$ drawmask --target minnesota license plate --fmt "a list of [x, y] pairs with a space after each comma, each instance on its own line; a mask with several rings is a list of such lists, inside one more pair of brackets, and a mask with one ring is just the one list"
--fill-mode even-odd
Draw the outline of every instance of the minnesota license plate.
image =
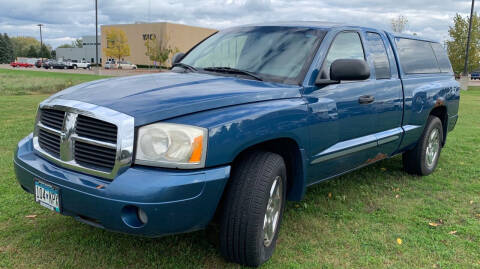
[[59, 188], [50, 184], [44, 182], [39, 180], [35, 180], [35, 201], [41, 205], [49, 209], [57, 212], [61, 212], [60, 209], [60, 195]]

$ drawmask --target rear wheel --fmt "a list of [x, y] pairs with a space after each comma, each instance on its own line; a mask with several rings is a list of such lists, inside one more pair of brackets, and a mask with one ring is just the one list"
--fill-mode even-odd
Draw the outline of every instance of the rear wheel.
[[443, 128], [442, 123], [438, 117], [430, 115], [428, 119], [427, 123], [422, 135], [417, 144], [414, 148], [404, 153], [402, 157], [404, 169], [409, 173], [423, 176], [431, 174], [437, 166], [442, 147], [443, 139]]
[[269, 259], [274, 251], [285, 206], [286, 186], [286, 167], [283, 158], [279, 155], [271, 152], [257, 151], [241, 158], [234, 167], [224, 198], [220, 218], [220, 249], [223, 255], [229, 260], [246, 266], [259, 266]]

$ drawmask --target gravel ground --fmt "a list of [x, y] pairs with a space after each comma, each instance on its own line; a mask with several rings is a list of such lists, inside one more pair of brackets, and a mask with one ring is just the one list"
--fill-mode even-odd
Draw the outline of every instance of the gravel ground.
[[[127, 76], [144, 74], [151, 73], [157, 73], [161, 71], [153, 69], [144, 69], [128, 70], [124, 70], [112, 69], [114, 70], [100, 68], [99, 75], [112, 76]], [[52, 69], [54, 70], [32, 67], [34, 68], [26, 68], [20, 67], [14, 68], [7, 64], [0, 64], [0, 68], [5, 69], [26, 70], [44, 72], [58, 72], [65, 73], [88, 74], [96, 74], [96, 71], [94, 69], [90, 70], [82, 69], [75, 69], [77, 70], [69, 69], [64, 70], [62, 69]]]

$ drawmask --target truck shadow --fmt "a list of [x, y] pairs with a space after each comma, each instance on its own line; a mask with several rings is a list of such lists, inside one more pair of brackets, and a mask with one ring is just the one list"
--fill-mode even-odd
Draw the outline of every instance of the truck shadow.
[[[201, 231], [185, 234], [175, 235], [158, 238], [145, 238], [111, 232], [92, 227], [79, 223], [71, 218], [67, 218], [53, 213], [37, 224], [36, 231], [32, 236], [37, 238], [34, 249], [46, 259], [57, 260], [57, 264], [64, 266], [83, 267], [87, 265], [92, 268], [200, 268], [198, 267], [215, 268], [239, 267], [227, 262], [221, 257], [212, 237], [212, 233]], [[402, 171], [401, 158], [396, 157], [392, 159], [385, 160], [332, 180], [318, 184], [309, 188], [304, 200], [300, 202], [288, 202], [279, 241], [278, 248], [289, 248], [288, 242], [295, 240], [295, 230], [302, 234], [309, 233], [313, 236], [322, 236], [315, 233], [314, 228], [302, 224], [310, 219], [317, 219], [330, 211], [360, 203], [365, 205], [363, 209], [367, 214], [376, 210], [376, 206], [369, 203], [368, 195], [392, 195], [392, 191], [400, 185], [404, 185], [414, 178]], [[268, 264], [275, 263], [275, 257]]]

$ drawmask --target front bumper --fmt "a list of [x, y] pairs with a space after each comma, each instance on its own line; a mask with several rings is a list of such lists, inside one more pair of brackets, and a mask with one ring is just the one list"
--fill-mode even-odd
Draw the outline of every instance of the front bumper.
[[[192, 171], [172, 170], [138, 166], [133, 166], [111, 181], [61, 168], [36, 155], [33, 150], [32, 139], [31, 135], [19, 142], [14, 158], [14, 165], [18, 181], [24, 190], [30, 193], [34, 192], [34, 178], [39, 179], [57, 186], [60, 188], [62, 214], [72, 216], [81, 221], [92, 225], [114, 231], [153, 237], [202, 229], [211, 221], [221, 197], [230, 173], [230, 166]], [[139, 223], [135, 208], [139, 207], [146, 212], [149, 221], [145, 224]]]

